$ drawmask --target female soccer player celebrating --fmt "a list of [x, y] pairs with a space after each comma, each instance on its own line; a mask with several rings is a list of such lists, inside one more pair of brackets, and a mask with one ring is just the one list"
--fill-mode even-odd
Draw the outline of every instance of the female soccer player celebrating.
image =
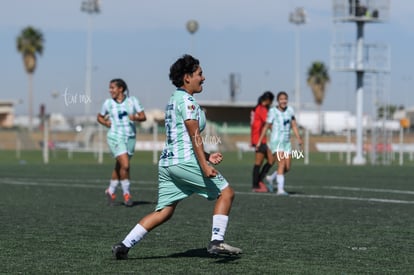
[[165, 110], [166, 142], [159, 161], [158, 182], [158, 201], [155, 211], [142, 218], [139, 222], [122, 241], [111, 248], [116, 259], [126, 259], [129, 249], [140, 241], [147, 233], [171, 218], [179, 202], [195, 193], [210, 200], [217, 199], [214, 209], [212, 231], [212, 237], [207, 249], [209, 253], [218, 254], [239, 254], [242, 250], [224, 243], [224, 235], [227, 227], [228, 219], [234, 196], [234, 192], [227, 181], [211, 164], [217, 164], [221, 162], [223, 156], [219, 153], [206, 154], [204, 150], [200, 133], [205, 127], [205, 115], [193, 95], [201, 92], [203, 83], [205, 79], [198, 60], [189, 55], [184, 55], [171, 66], [169, 76], [176, 89], [170, 98]]
[[266, 134], [267, 130], [271, 127], [271, 133], [269, 146], [274, 156], [275, 161], [277, 161], [278, 165], [277, 172], [273, 173], [273, 175], [266, 177], [272, 187], [275, 180], [276, 179], [277, 184], [277, 195], [289, 195], [284, 189], [285, 178], [284, 175], [291, 169], [291, 159], [290, 157], [292, 149], [290, 138], [290, 133], [292, 129], [300, 145], [303, 143], [299, 133], [293, 109], [289, 106], [287, 106], [288, 100], [288, 96], [286, 92], [282, 91], [277, 94], [277, 99], [278, 105], [270, 109], [267, 116], [266, 123], [259, 138], [258, 147]]
[[134, 152], [136, 140], [136, 132], [135, 121], [145, 121], [146, 117], [144, 109], [138, 99], [133, 96], [129, 96], [127, 85], [123, 79], [114, 79], [110, 81], [109, 90], [111, 98], [106, 100], [103, 105], [101, 111], [98, 115], [97, 119], [99, 123], [109, 128], [107, 135], [107, 143], [113, 155], [116, 159], [115, 167], [112, 174], [109, 186], [104, 193], [107, 195], [109, 204], [112, 205], [116, 197], [116, 188], [120, 182], [123, 192], [124, 202], [126, 206], [132, 206], [133, 203], [129, 188], [130, 186], [129, 176], [130, 160]]

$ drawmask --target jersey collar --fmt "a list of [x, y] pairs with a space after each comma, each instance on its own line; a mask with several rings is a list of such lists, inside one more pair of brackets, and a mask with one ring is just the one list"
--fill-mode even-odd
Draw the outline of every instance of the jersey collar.
[[127, 98], [126, 94], [125, 96], [124, 94], [124, 99], [120, 102], [119, 103], [116, 99], [112, 98], [117, 104], [122, 104]]

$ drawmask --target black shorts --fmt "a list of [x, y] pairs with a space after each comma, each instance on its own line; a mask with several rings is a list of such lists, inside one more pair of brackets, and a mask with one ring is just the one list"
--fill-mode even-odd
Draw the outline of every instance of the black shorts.
[[268, 147], [266, 143], [262, 143], [259, 147], [259, 148], [256, 148], [256, 144], [255, 146], [254, 144], [253, 147], [255, 147], [256, 149], [255, 150], [256, 153], [260, 153], [267, 154]]

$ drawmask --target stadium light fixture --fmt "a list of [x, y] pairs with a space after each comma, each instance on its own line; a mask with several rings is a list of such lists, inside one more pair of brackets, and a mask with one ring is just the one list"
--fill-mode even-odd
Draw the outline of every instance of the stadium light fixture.
[[296, 63], [295, 74], [295, 91], [294, 96], [295, 94], [296, 109], [296, 113], [299, 114], [301, 105], [300, 79], [300, 36], [299, 27], [300, 25], [304, 25], [306, 22], [306, 13], [304, 8], [303, 7], [299, 7], [289, 14], [289, 22], [296, 25], [297, 26], [296, 30], [295, 47], [295, 59]]
[[[85, 89], [85, 95], [90, 101], [91, 97], [91, 93], [92, 71], [92, 15], [100, 13], [100, 0], [83, 0], [81, 6], [81, 11], [88, 14], [88, 24], [87, 39], [86, 62], [86, 66]], [[90, 105], [88, 101], [85, 105], [85, 116], [89, 115], [90, 109]]]

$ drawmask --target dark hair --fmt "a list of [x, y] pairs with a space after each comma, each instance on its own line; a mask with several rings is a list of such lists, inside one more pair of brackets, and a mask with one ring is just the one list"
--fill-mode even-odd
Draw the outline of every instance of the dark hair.
[[281, 91], [277, 94], [277, 98], [276, 96], [277, 100], [279, 100], [280, 96], [285, 95], [288, 100], [288, 95], [285, 91]]
[[268, 91], [264, 92], [258, 99], [258, 102], [256, 106], [256, 107], [262, 103], [263, 101], [268, 100], [273, 101], [274, 99], [274, 94], [272, 92]]
[[114, 83], [117, 87], [121, 87], [122, 88], [124, 93], [126, 92], [128, 97], [129, 95], [129, 91], [126, 83], [123, 79], [117, 78], [110, 80], [110, 83]]
[[268, 91], [264, 92], [258, 99], [258, 102], [256, 106], [252, 109], [255, 111], [257, 107], [261, 105], [263, 101], [268, 100], [273, 101], [274, 99], [274, 94], [272, 92]]
[[190, 74], [190, 75], [196, 71], [198, 69], [199, 65], [199, 60], [195, 58], [190, 55], [186, 54], [187, 55], [184, 55], [175, 62], [170, 68], [169, 78], [176, 87], [181, 87], [185, 84], [183, 79], [186, 74]]

